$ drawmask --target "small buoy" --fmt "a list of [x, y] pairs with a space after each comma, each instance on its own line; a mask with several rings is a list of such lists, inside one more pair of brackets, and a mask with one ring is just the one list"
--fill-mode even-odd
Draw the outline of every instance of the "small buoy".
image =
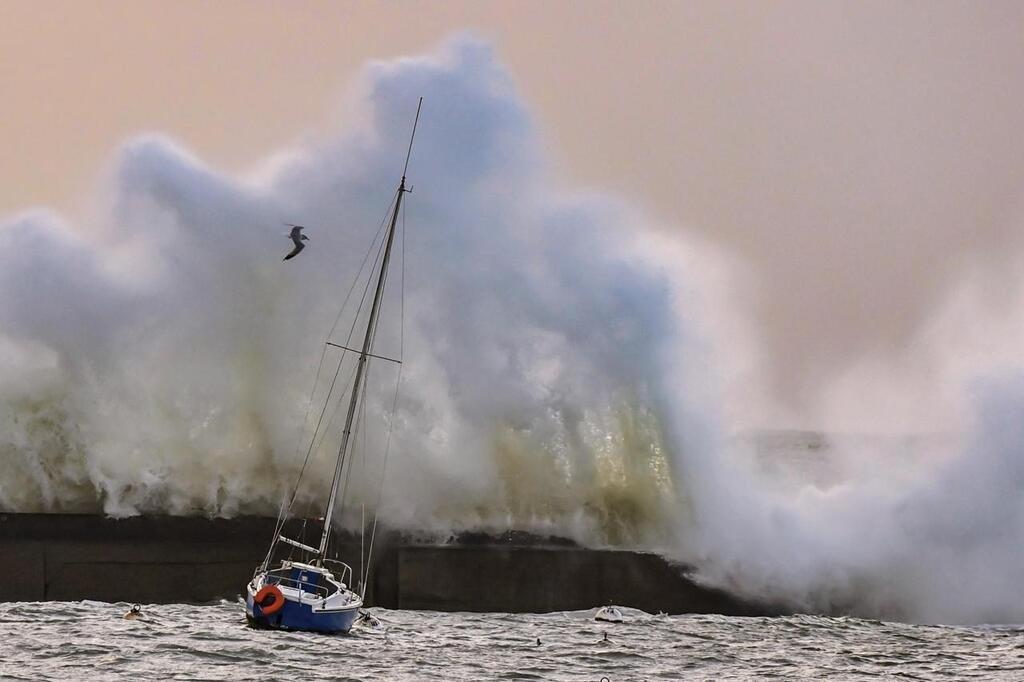
[[356, 622], [361, 626], [376, 632], [384, 632], [385, 629], [381, 621], [369, 612], [364, 610], [361, 610]]
[[541, 645], [541, 641], [540, 638], [537, 638], [536, 641], [536, 645], [539, 646]]
[[595, 620], [600, 621], [614, 623], [623, 623], [623, 616], [621, 611], [617, 607], [609, 605], [609, 606], [599, 608], [594, 617]]
[[609, 641], [607, 632], [604, 632], [603, 635], [603, 640], [601, 641], [607, 642]]
[[131, 620], [137, 619], [141, 614], [141, 606], [138, 604], [134, 604], [129, 611], [124, 614], [123, 617], [124, 619]]

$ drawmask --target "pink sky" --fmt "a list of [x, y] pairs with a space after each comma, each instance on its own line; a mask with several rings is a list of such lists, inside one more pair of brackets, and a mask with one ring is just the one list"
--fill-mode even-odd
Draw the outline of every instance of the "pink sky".
[[690, 229], [726, 249], [748, 268], [747, 288], [735, 294], [764, 352], [766, 380], [782, 399], [797, 404], [811, 400], [816, 388], [867, 357], [896, 362], [912, 353], [933, 318], [968, 277], [978, 280], [993, 316], [1020, 307], [1019, 271], [1024, 251], [1024, 88], [1024, 4], [1017, 2], [703, 2], [437, 2], [7, 2], [0, 4], [0, 216], [41, 204], [73, 213], [81, 209], [113, 148], [132, 132], [158, 130], [169, 134], [218, 167], [240, 172], [300, 135], [337, 124], [346, 87], [366, 59], [424, 52], [455, 31], [470, 29], [492, 41], [533, 110], [554, 163], [567, 184], [599, 189], [634, 202], [672, 229]]

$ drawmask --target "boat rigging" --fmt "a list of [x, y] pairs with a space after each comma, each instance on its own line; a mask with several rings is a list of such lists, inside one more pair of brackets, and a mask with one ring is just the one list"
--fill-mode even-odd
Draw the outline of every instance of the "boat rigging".
[[[319, 543], [315, 546], [282, 535], [284, 520], [294, 500], [298, 486], [282, 509], [268, 553], [247, 586], [245, 610], [248, 624], [258, 628], [310, 631], [332, 633], [347, 633], [359, 617], [370, 568], [360, 578], [360, 592], [349, 587], [354, 574], [348, 564], [327, 558], [335, 509], [343, 502], [344, 494], [339, 495], [345, 464], [353, 445], [352, 437], [361, 401], [365, 403], [365, 381], [370, 357], [400, 363], [402, 361], [372, 353], [391, 258], [397, 224], [404, 196], [413, 190], [406, 187], [407, 174], [422, 102], [419, 98], [402, 174], [393, 203], [382, 257], [360, 351], [327, 341], [327, 345], [359, 353], [334, 470]], [[270, 568], [275, 549], [281, 542], [309, 555], [303, 562], [284, 559], [278, 568]], [[290, 257], [302, 249], [303, 244], [296, 238], [296, 249]], [[373, 538], [371, 534], [370, 549], [372, 554]], [[311, 451], [316, 440], [314, 432]], [[338, 575], [327, 565], [333, 565]]]

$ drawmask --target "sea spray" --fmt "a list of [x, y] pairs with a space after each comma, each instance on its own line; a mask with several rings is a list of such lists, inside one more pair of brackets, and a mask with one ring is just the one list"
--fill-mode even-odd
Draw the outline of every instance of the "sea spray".
[[[730, 434], [717, 363], [738, 342], [734, 327], [711, 349], [696, 322], [720, 311], [694, 309], [689, 264], [641, 215], [606, 197], [560, 191], [546, 168], [537, 132], [509, 77], [485, 44], [461, 37], [434, 54], [368, 66], [358, 93], [364, 123], [337, 135], [312, 137], [243, 178], [226, 176], [160, 135], [142, 135], [124, 143], [99, 194], [107, 204], [98, 216], [74, 225], [45, 211], [30, 211], [0, 223], [0, 507], [5, 510], [228, 515], [275, 512], [299, 469], [310, 434], [310, 392], [323, 341], [390, 197], [385, 192], [404, 151], [387, 141], [403, 138], [410, 102], [424, 93], [429, 116], [418, 137], [418, 158], [404, 236], [404, 345], [394, 324], [380, 338], [385, 354], [404, 348], [404, 370], [381, 511], [384, 522], [401, 527], [441, 531], [508, 527], [554, 531], [593, 545], [651, 546], [692, 564], [701, 580], [796, 609], [947, 622], [1024, 620], [1019, 577], [1024, 572], [1021, 463], [1024, 379], [1001, 368], [974, 393], [975, 419], [956, 447], [894, 466], [881, 447], [833, 442], [842, 474], [830, 480], [774, 480], [760, 473]], [[332, 433], [315, 449], [300, 503], [311, 510], [323, 497]], [[386, 424], [395, 377], [374, 370], [365, 423]], [[311, 240], [300, 258], [281, 264], [288, 247], [283, 222], [305, 223]], [[384, 311], [394, 319], [401, 306], [394, 285]], [[368, 434], [367, 453], [380, 452], [379, 429]], [[365, 480], [375, 477], [374, 458], [366, 457]], [[352, 500], [374, 505], [373, 488]]]
[[[598, 196], [559, 192], [550, 179], [530, 116], [488, 46], [471, 38], [458, 38], [430, 56], [369, 65], [355, 94], [365, 122], [337, 135], [313, 136], [245, 179], [220, 173], [167, 137], [147, 134], [126, 141], [99, 191], [104, 210], [78, 225], [41, 211], [16, 216], [0, 226], [0, 337], [13, 354], [37, 353], [47, 356], [30, 381], [13, 381], [24, 360], [5, 363], [0, 449], [5, 459], [0, 506], [15, 511], [91, 511], [112, 514], [274, 514], [300, 468], [320, 405], [309, 402], [325, 334], [388, 205], [386, 191], [403, 151], [392, 143], [416, 95], [425, 93], [427, 109], [399, 253], [405, 265], [390, 281], [378, 343], [381, 354], [395, 355], [401, 347], [397, 316], [404, 308], [404, 364], [382, 520], [403, 527], [439, 530], [488, 527], [544, 528], [596, 544], [644, 544], [669, 537], [663, 528], [674, 519], [675, 493], [653, 411], [643, 398], [657, 379], [657, 355], [673, 329], [667, 281], [620, 247], [643, 223], [623, 206]], [[330, 406], [311, 456], [308, 483], [299, 490], [299, 508], [313, 510], [322, 498], [339, 425]], [[376, 365], [370, 379], [365, 450], [381, 452], [395, 376]], [[288, 264], [285, 221], [306, 224], [310, 247]], [[377, 487], [353, 485], [353, 504], [375, 504]], [[355, 472], [369, 481], [379, 474], [380, 458], [367, 457]], [[322, 401], [329, 372], [316, 383], [312, 402]], [[324, 356], [328, 371], [338, 359], [333, 348]]]

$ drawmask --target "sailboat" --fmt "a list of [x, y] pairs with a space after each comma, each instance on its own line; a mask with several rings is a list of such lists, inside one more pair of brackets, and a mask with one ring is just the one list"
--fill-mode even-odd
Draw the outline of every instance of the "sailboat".
[[[327, 556], [335, 510], [345, 503], [338, 497], [346, 460], [354, 443], [353, 434], [370, 358], [382, 357], [373, 353], [373, 343], [385, 287], [397, 223], [404, 195], [412, 190], [406, 188], [406, 177], [422, 101], [421, 97], [417, 108], [404, 167], [393, 205], [384, 249], [376, 279], [376, 285], [351, 388], [346, 417], [325, 512], [319, 544], [315, 546], [282, 535], [287, 511], [283, 505], [268, 552], [246, 587], [245, 611], [248, 624], [254, 628], [335, 633], [348, 633], [359, 619], [370, 617], [362, 610], [369, 569], [361, 578], [358, 592], [352, 587], [353, 573], [350, 565]], [[282, 559], [277, 567], [271, 567], [277, 548], [285, 544], [293, 552], [298, 549], [303, 560]]]

